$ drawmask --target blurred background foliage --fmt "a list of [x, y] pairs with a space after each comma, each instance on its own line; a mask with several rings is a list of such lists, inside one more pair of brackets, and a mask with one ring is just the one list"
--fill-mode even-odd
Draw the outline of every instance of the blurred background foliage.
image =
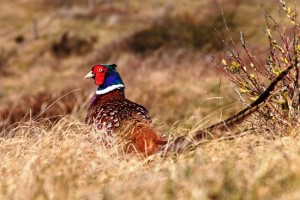
[[[163, 123], [172, 123], [192, 117], [202, 117], [208, 114], [234, 102], [238, 99], [227, 80], [222, 78], [221, 71], [215, 67], [214, 62], [219, 62], [224, 52], [224, 45], [223, 40], [230, 44], [234, 43], [239, 49], [239, 32], [243, 31], [247, 40], [249, 48], [257, 52], [258, 59], [265, 59], [262, 53], [267, 47], [268, 42], [264, 35], [265, 20], [263, 16], [264, 9], [272, 14], [279, 23], [285, 23], [277, 1], [265, 1], [262, 5], [260, 0], [229, 0], [211, 1], [201, 0], [197, 1], [189, 0], [154, 0], [148, 1], [122, 0], [11, 0], [1, 3], [0, 8], [0, 117], [7, 120], [16, 114], [20, 119], [32, 108], [34, 113], [42, 112], [45, 108], [67, 92], [82, 88], [74, 93], [82, 99], [80, 103], [77, 98], [68, 98], [67, 108], [63, 109], [57, 102], [53, 107], [49, 115], [70, 114], [72, 109], [68, 107], [84, 110], [78, 116], [83, 119], [88, 100], [96, 87], [89, 81], [83, 81], [83, 77], [93, 64], [102, 63], [116, 63], [121, 74], [127, 86], [127, 96], [131, 99], [146, 106], [154, 118], [158, 118]], [[225, 117], [233, 113], [242, 106], [232, 106], [224, 113]], [[221, 115], [217, 111], [217, 119]], [[14, 115], [14, 108], [18, 108]]]

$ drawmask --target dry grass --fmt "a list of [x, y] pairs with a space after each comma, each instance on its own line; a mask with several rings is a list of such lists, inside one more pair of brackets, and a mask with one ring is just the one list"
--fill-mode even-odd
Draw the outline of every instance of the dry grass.
[[[72, 117], [65, 117], [53, 126], [45, 126], [33, 121], [21, 124], [0, 140], [1, 173], [0, 184], [0, 199], [7, 199], [124, 199], [172, 199], [176, 198], [181, 199], [270, 199], [274, 198], [291, 199], [297, 199], [299, 194], [300, 172], [299, 168], [300, 160], [299, 156], [300, 146], [298, 136], [279, 138], [268, 140], [258, 133], [231, 141], [212, 141], [200, 147], [194, 152], [187, 153], [179, 156], [162, 158], [158, 156], [145, 158], [122, 154], [114, 148], [107, 149], [100, 143], [99, 134]], [[297, 136], [299, 127], [295, 127], [290, 133]]]

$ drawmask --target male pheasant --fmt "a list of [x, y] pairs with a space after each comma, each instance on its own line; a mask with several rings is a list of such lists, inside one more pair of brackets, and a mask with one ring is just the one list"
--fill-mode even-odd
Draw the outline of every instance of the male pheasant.
[[121, 137], [127, 141], [126, 150], [128, 152], [135, 151], [144, 153], [148, 155], [152, 154], [158, 151], [159, 148], [166, 143], [150, 126], [151, 122], [148, 112], [144, 107], [125, 98], [124, 90], [125, 88], [124, 84], [120, 76], [116, 70], [116, 64], [112, 64], [110, 65], [95, 65], [89, 73], [84, 78], [92, 78], [95, 80], [95, 84], [99, 86], [91, 101], [87, 114], [86, 121], [87, 124], [95, 124], [98, 129], [102, 129], [110, 133], [124, 133]]
[[[180, 151], [192, 147], [194, 143], [192, 140], [197, 141], [201, 140], [208, 132], [210, 133], [217, 129], [222, 130], [239, 123], [256, 110], [266, 101], [279, 81], [283, 79], [294, 66], [290, 66], [279, 75], [269, 86], [259, 98], [244, 109], [231, 117], [225, 120], [198, 131], [194, 133], [194, 135], [191, 140], [183, 136], [175, 138], [168, 143], [167, 140], [163, 139], [151, 126], [151, 119], [147, 110], [142, 106], [126, 99], [124, 91], [125, 86], [119, 74], [116, 70], [117, 65], [113, 64], [102, 64], [93, 66], [92, 70], [84, 78], [93, 78], [98, 88], [90, 103], [85, 122], [88, 124], [94, 124], [98, 130], [104, 130], [110, 134], [122, 134], [117, 136], [119, 136], [126, 142], [125, 149], [127, 152], [131, 152], [135, 151], [146, 155], [150, 155], [158, 152], [159, 151]], [[221, 135], [216, 135], [214, 136], [218, 137]]]

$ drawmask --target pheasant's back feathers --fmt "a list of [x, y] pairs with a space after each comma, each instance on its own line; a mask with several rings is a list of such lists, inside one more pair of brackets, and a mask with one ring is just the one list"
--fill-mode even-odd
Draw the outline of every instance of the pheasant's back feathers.
[[149, 124], [151, 123], [151, 119], [147, 110], [142, 106], [138, 104], [132, 102], [126, 99], [124, 95], [124, 89], [122, 88], [120, 89], [114, 90], [106, 94], [100, 95], [94, 95], [89, 108], [86, 120], [86, 123], [91, 124], [95, 124], [98, 129], [104, 129], [108, 131], [112, 131], [121, 126], [122, 122], [127, 121], [131, 121], [144, 122]]
[[141, 152], [147, 155], [149, 155], [157, 152], [161, 146], [167, 142], [159, 136], [151, 127], [151, 119], [147, 110], [142, 106], [126, 99], [124, 93], [124, 88], [118, 88], [107, 93], [99, 95], [100, 94], [95, 94], [93, 98], [89, 107], [86, 119], [86, 123], [90, 124], [94, 124], [97, 129], [105, 130], [109, 134], [116, 133], [118, 138], [119, 137], [123, 138], [126, 144], [125, 147], [126, 152], [135, 152], [133, 151]]
[[124, 100], [119, 100], [104, 104], [103, 106], [97, 108], [92, 115], [93, 115], [93, 122], [91, 122], [96, 124], [98, 129], [106, 129], [107, 131], [111, 131], [117, 128], [119, 128], [121, 123], [128, 120], [133, 121], [131, 120], [143, 122], [144, 121], [148, 123], [152, 123], [147, 110], [143, 107], [126, 99], [122, 99]]

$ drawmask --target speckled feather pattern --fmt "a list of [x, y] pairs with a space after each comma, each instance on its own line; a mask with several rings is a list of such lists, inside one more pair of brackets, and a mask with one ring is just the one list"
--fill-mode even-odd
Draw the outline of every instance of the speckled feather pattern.
[[102, 95], [95, 95], [92, 100], [88, 112], [86, 119], [86, 123], [91, 124], [95, 124], [98, 130], [102, 129], [110, 132], [115, 130], [121, 126], [122, 122], [129, 121], [134, 121], [147, 123], [151, 124], [151, 119], [147, 110], [142, 106], [138, 104], [132, 102], [125, 98], [124, 94], [124, 90], [121, 88]]
[[[86, 122], [88, 124], [93, 124], [97, 129], [101, 130], [105, 130], [109, 135], [118, 134], [118, 137], [122, 137], [127, 144], [124, 150], [129, 153], [132, 152], [139, 152], [148, 155], [158, 152], [162, 145], [166, 144], [166, 141], [159, 136], [156, 131], [151, 128], [151, 119], [149, 115], [147, 110], [142, 106], [136, 103], [132, 102], [125, 98], [124, 92], [124, 88], [120, 88], [101, 95], [95, 94], [92, 100], [87, 113]], [[125, 135], [122, 136], [125, 127], [126, 130]]]

